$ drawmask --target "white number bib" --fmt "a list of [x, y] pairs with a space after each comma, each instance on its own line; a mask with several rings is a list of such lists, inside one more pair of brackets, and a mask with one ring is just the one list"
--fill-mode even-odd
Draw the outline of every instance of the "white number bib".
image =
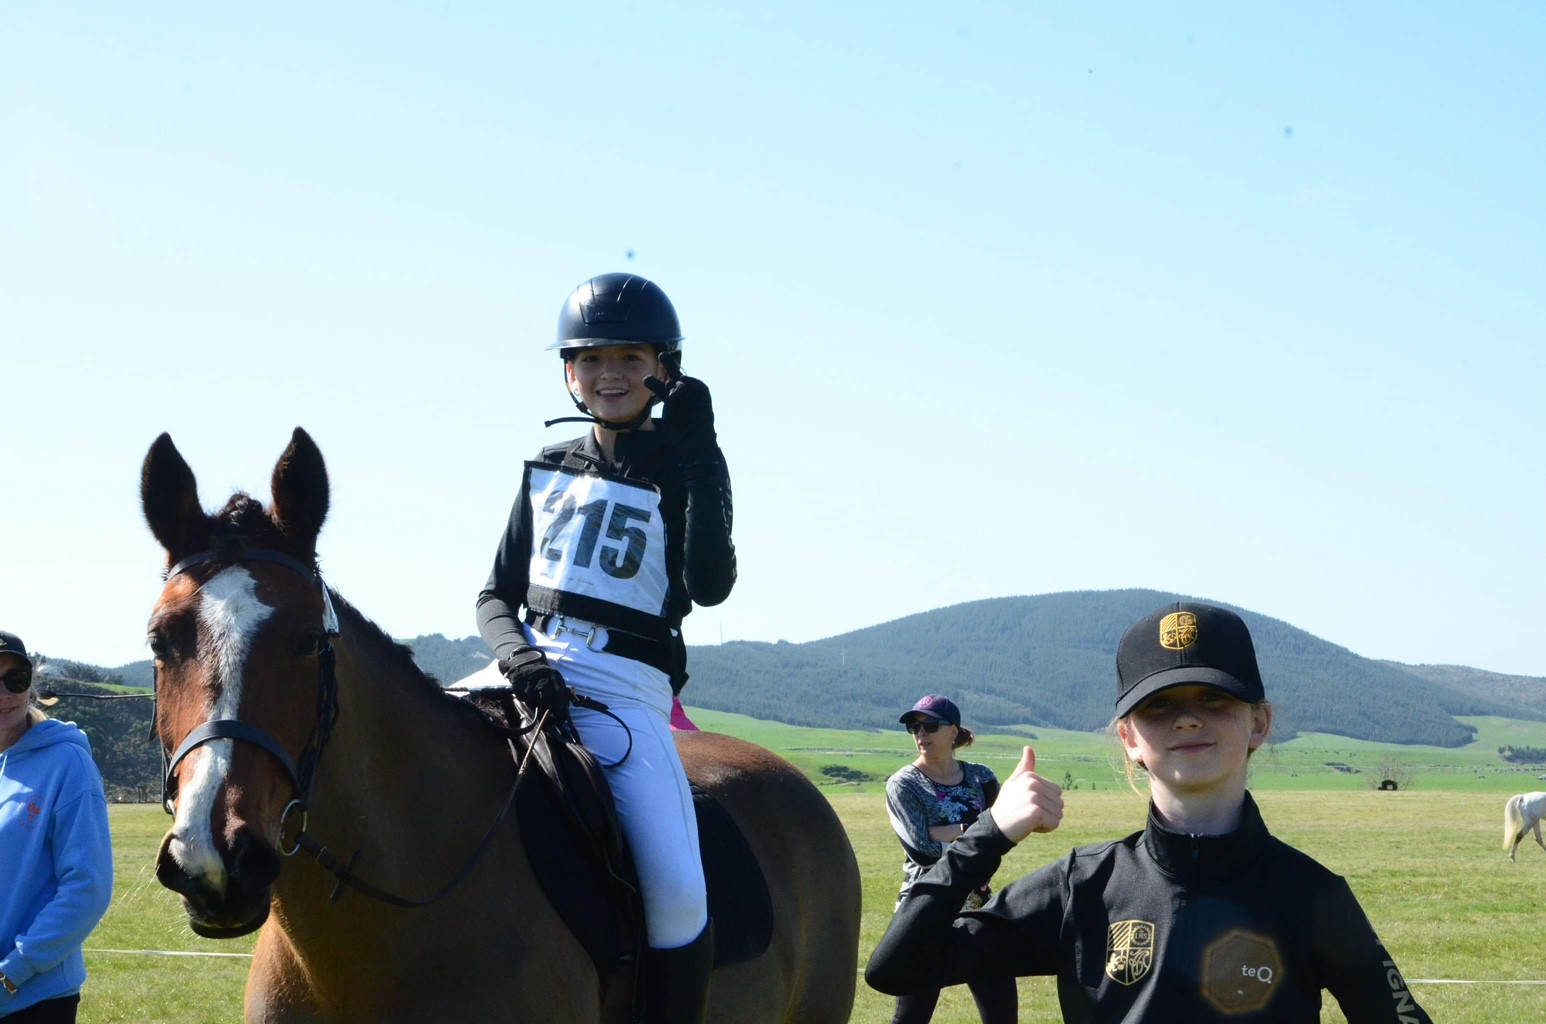
[[665, 528], [656, 487], [542, 463], [527, 463], [526, 473], [533, 528], [533, 547], [528, 580], [534, 585], [619, 605], [652, 616], [664, 615], [669, 585], [665, 555]]

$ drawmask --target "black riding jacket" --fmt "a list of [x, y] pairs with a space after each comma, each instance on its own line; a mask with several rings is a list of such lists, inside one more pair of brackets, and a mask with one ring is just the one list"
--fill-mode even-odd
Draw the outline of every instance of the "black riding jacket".
[[1228, 836], [1192, 836], [1168, 831], [1151, 812], [1146, 830], [1121, 840], [1080, 848], [1005, 887], [979, 911], [960, 911], [965, 894], [988, 880], [1012, 845], [986, 812], [910, 890], [869, 962], [865, 979], [878, 990], [898, 995], [997, 974], [1056, 975], [1063, 1020], [1072, 1024], [1230, 1021], [1234, 1024], [1319, 1024], [1322, 988], [1333, 994], [1350, 1024], [1430, 1024], [1343, 878], [1269, 834], [1248, 792], [1242, 826]]
[[[685, 646], [678, 629], [694, 603], [713, 606], [726, 600], [737, 578], [736, 556], [731, 538], [732, 505], [729, 475], [722, 456], [711, 462], [684, 467], [665, 431], [658, 429], [619, 433], [615, 450], [617, 461], [609, 467], [593, 433], [542, 449], [535, 461], [577, 469], [601, 469], [659, 488], [666, 533], [666, 561], [669, 589], [665, 613], [654, 628], [633, 623], [607, 622], [593, 615], [572, 614], [663, 640], [676, 651], [670, 676], [677, 691], [685, 680]], [[529, 496], [523, 483], [497, 549], [491, 574], [477, 600], [476, 613], [480, 634], [498, 660], [530, 648], [522, 628], [521, 608], [548, 611], [551, 594], [536, 595], [529, 587], [529, 568], [534, 541]]]

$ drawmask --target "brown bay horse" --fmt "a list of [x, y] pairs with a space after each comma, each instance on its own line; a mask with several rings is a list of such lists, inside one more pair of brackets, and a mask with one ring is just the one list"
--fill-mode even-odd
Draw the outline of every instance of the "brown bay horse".
[[[321, 582], [314, 546], [328, 509], [328, 479], [319, 449], [299, 427], [273, 470], [271, 507], [237, 493], [213, 516], [200, 506], [194, 475], [166, 434], [153, 443], [142, 468], [142, 507], [167, 557], [166, 583], [148, 623], [158, 685], [155, 730], [168, 755], [167, 803], [175, 818], [157, 857], [157, 878], [182, 896], [192, 929], [208, 937], [235, 937], [261, 927], [246, 992], [246, 1021], [291, 1024], [351, 1021], [457, 1022], [482, 1021], [593, 1024], [626, 1018], [631, 999], [597, 969], [536, 884], [515, 813], [507, 813], [520, 780], [509, 743], [417, 668], [408, 652]], [[722, 803], [759, 861], [773, 899], [774, 936], [765, 953], [714, 971], [708, 1019], [726, 1024], [840, 1024], [849, 1018], [857, 976], [860, 882], [855, 855], [829, 802], [795, 768], [764, 749], [720, 734], [678, 734], [688, 777]]]

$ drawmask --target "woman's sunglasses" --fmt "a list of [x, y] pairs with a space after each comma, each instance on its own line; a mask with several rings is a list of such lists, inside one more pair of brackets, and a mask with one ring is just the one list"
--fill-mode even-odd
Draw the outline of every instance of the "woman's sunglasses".
[[32, 671], [27, 669], [9, 671], [3, 678], [6, 689], [15, 694], [26, 692], [31, 685], [32, 679]]
[[940, 719], [916, 719], [906, 723], [906, 730], [911, 734], [915, 735], [921, 732], [931, 734], [936, 733], [943, 723]]

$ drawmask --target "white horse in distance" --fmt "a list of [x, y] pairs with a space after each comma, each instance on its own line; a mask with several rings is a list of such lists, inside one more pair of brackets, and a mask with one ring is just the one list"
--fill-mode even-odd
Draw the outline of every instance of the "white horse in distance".
[[1511, 861], [1515, 860], [1515, 853], [1518, 846], [1523, 840], [1527, 831], [1533, 830], [1536, 843], [1546, 850], [1546, 842], [1542, 838], [1541, 820], [1546, 816], [1546, 792], [1537, 791], [1515, 795], [1509, 798], [1506, 804], [1504, 815], [1503, 846]]

